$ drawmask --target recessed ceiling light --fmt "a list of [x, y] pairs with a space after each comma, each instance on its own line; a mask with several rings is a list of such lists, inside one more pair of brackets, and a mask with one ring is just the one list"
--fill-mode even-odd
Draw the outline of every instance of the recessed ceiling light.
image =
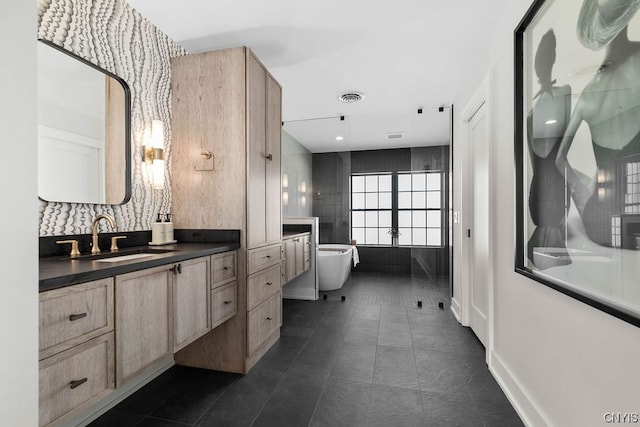
[[336, 141], [342, 141], [344, 138], [341, 136], [336, 136]]
[[360, 92], [356, 91], [348, 91], [338, 95], [338, 100], [344, 103], [353, 103], [361, 101], [364, 97], [364, 94]]

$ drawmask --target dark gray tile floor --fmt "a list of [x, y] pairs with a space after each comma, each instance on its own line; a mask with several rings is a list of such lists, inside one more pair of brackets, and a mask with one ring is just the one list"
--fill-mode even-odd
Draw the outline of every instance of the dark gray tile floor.
[[281, 338], [246, 376], [175, 366], [98, 419], [90, 426], [319, 426], [521, 426], [522, 423], [487, 369], [483, 348], [472, 332], [457, 323], [448, 309], [439, 309], [438, 302], [448, 306], [448, 286], [446, 282], [417, 277], [354, 272], [342, 289], [324, 294], [318, 302], [284, 300]]

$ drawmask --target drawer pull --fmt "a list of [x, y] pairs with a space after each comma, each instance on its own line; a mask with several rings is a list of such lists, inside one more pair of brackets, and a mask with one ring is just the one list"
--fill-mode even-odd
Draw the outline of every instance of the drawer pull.
[[268, 259], [272, 257], [270, 255], [266, 255], [266, 256], [264, 257]]
[[69, 321], [74, 321], [78, 320], [87, 316], [87, 313], [85, 312], [83, 313], [77, 314], [73, 314], [69, 316]]
[[182, 273], [181, 264], [178, 264], [176, 265], [169, 270], [172, 271], [174, 275], [177, 275]]
[[227, 305], [231, 304], [233, 301], [224, 301], [224, 304]]
[[223, 270], [227, 270], [230, 268], [226, 266], [225, 267], [224, 265]]
[[270, 282], [266, 282], [265, 285], [268, 286], [272, 286], [272, 283]]
[[88, 381], [87, 377], [85, 377], [79, 380], [74, 380], [70, 382], [70, 388], [73, 389], [77, 388], [78, 387]]
[[267, 320], [271, 321], [272, 319], [272, 317], [266, 317], [266, 321]]

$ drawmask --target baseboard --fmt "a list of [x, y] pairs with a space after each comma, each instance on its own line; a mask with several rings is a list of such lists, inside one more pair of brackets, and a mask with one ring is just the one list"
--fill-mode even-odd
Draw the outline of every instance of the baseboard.
[[462, 323], [461, 318], [461, 309], [460, 304], [456, 299], [452, 297], [451, 302], [450, 309], [456, 319], [459, 323]]
[[490, 355], [489, 369], [505, 394], [505, 395], [516, 411], [525, 425], [533, 427], [544, 426], [549, 426], [550, 424], [546, 419], [543, 413], [537, 405], [530, 398], [525, 390], [496, 353], [492, 351]]

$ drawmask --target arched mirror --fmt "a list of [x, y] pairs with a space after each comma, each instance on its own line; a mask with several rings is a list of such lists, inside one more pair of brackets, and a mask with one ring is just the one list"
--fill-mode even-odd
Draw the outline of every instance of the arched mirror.
[[130, 93], [127, 84], [120, 78], [48, 41], [40, 40], [38, 47], [38, 194], [41, 199], [53, 202], [108, 204], [116, 205], [126, 203], [130, 197], [131, 178], [130, 141]]

